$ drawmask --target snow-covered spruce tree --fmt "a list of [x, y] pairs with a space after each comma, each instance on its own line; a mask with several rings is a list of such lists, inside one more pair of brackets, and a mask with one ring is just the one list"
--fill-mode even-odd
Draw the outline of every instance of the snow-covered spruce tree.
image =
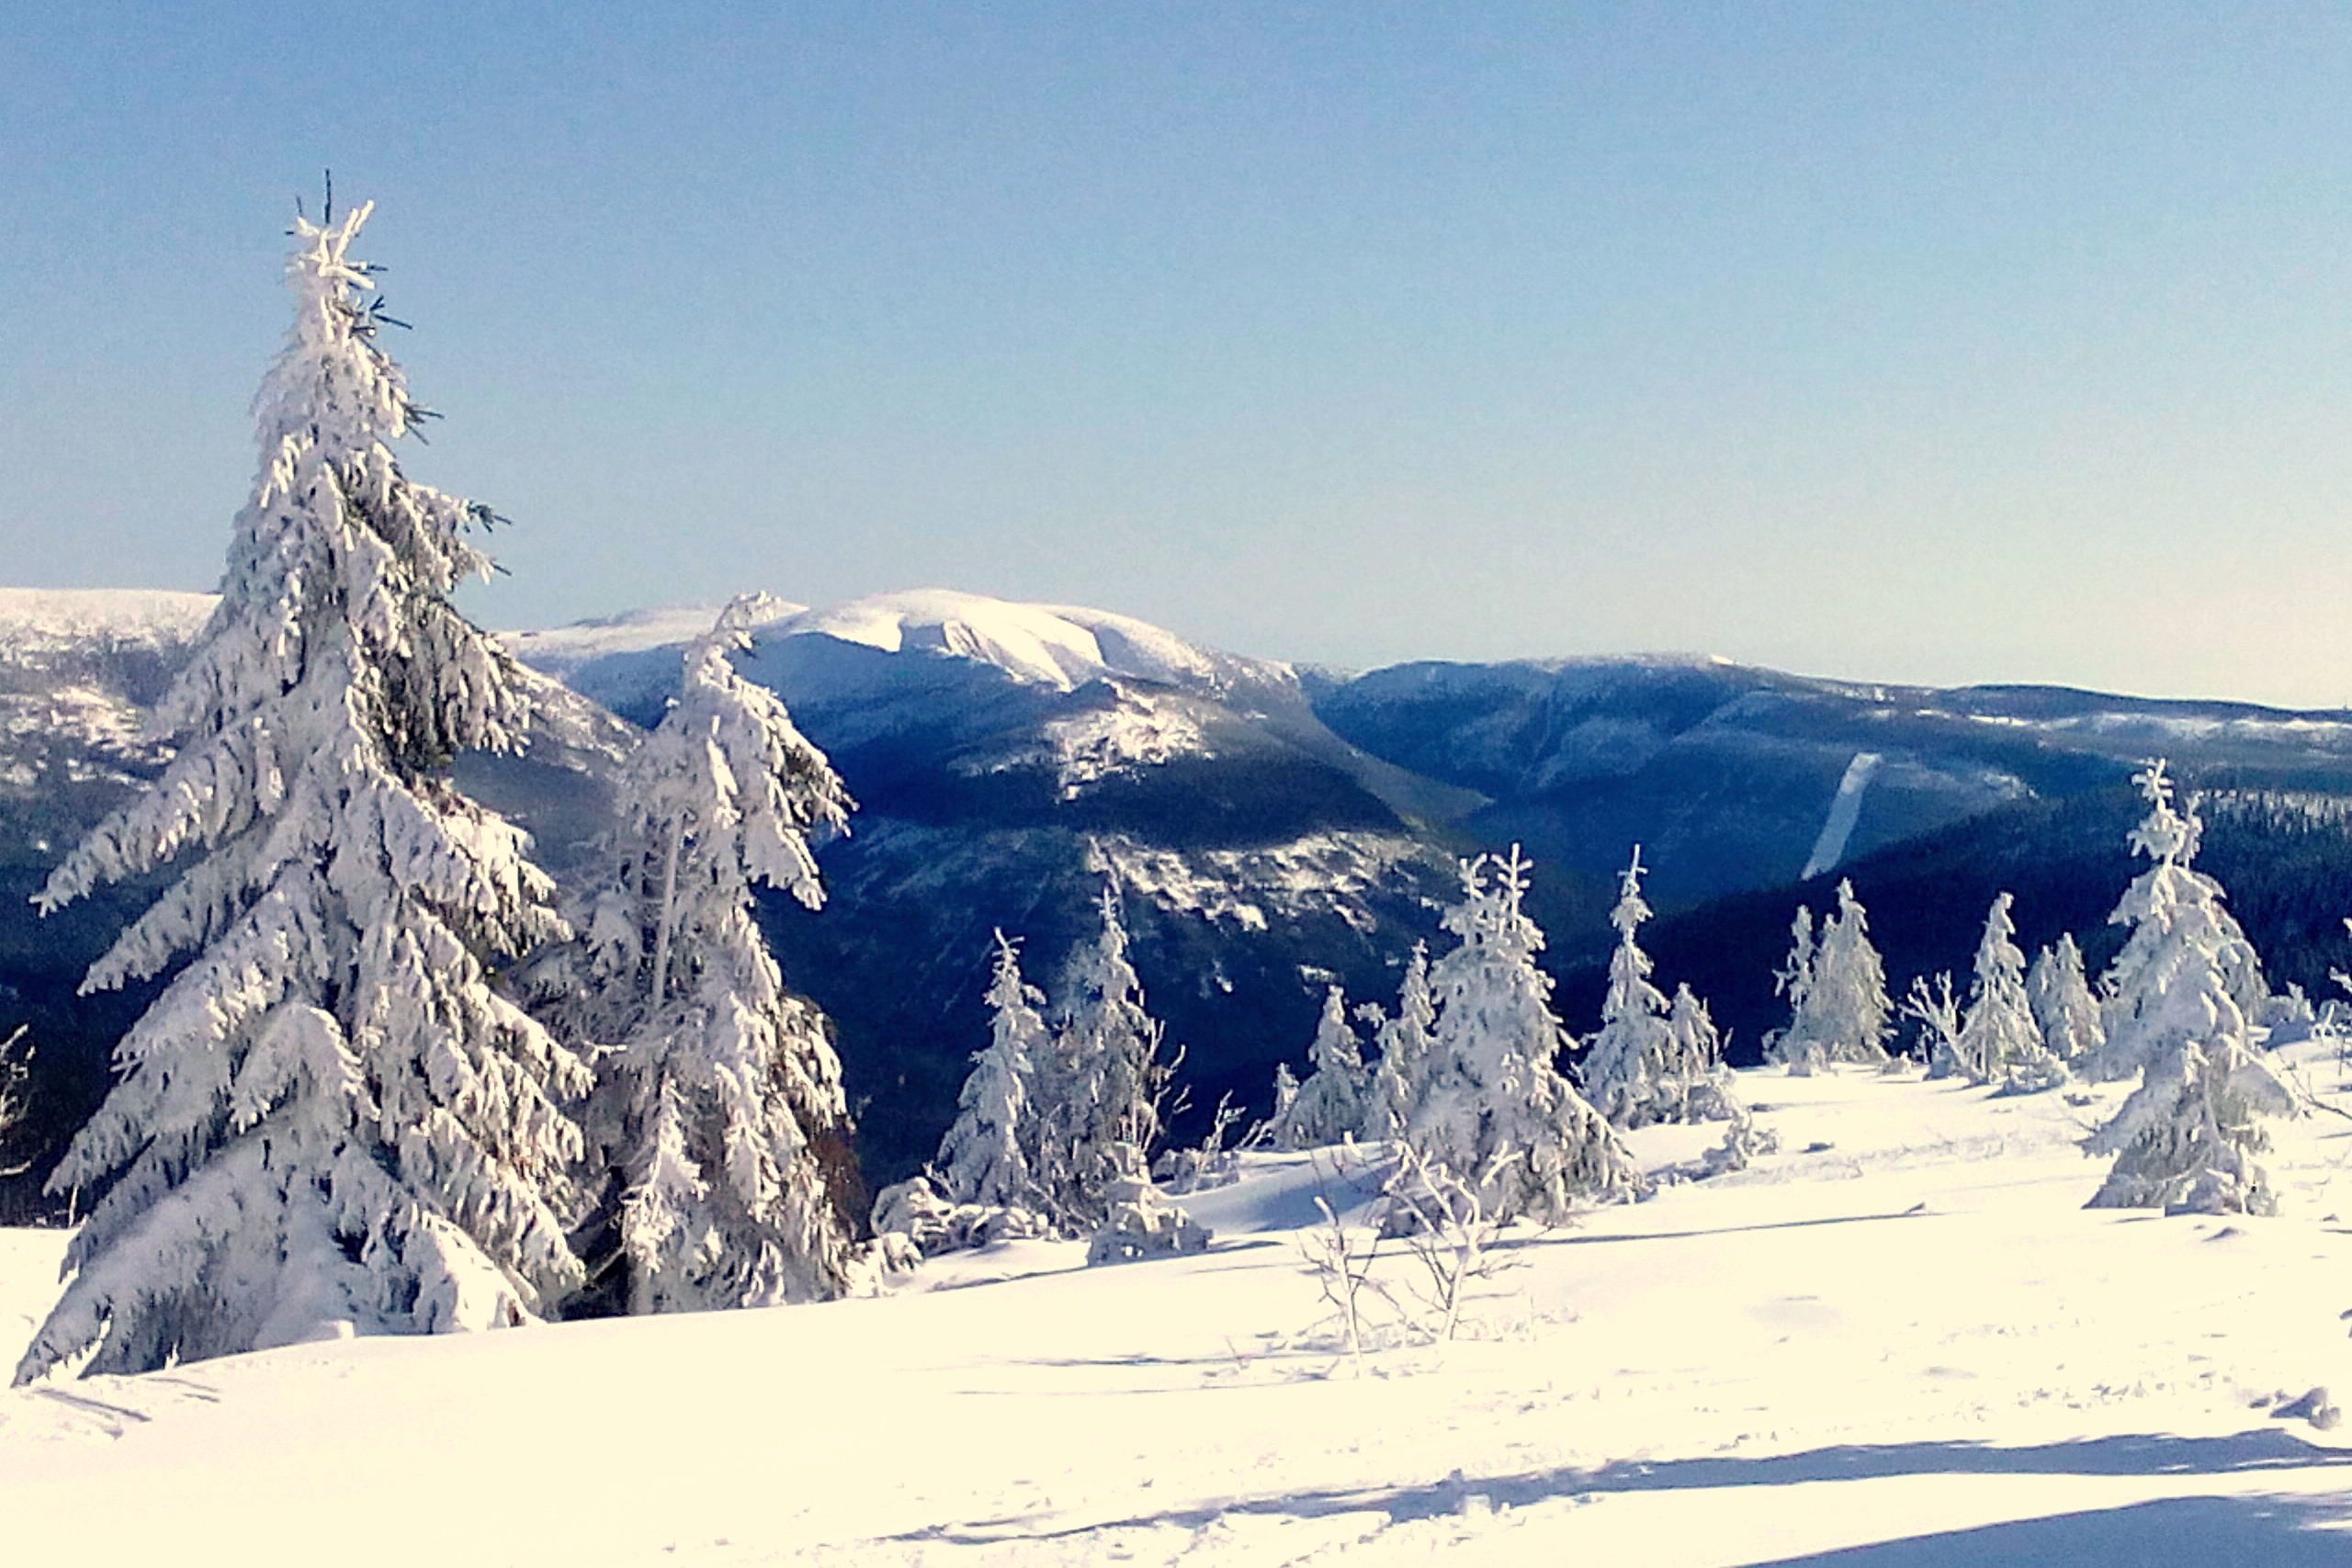
[[2198, 1010], [2170, 1006], [2166, 996], [2187, 975], [2211, 968], [2239, 1013], [2249, 1021], [2260, 1017], [2268, 993], [2256, 953], [2223, 904], [2220, 884], [2189, 867], [2198, 851], [2203, 825], [2193, 806], [2177, 810], [2165, 762], [2158, 759], [2134, 777], [2149, 805], [2149, 815], [2128, 835], [2129, 845], [2154, 863], [2131, 884], [2109, 920], [2132, 927], [2132, 934], [2102, 980], [2104, 1043], [2082, 1066], [2086, 1076], [2104, 1082], [2128, 1078], [2167, 1054], [2179, 1030], [2196, 1026]]
[[85, 990], [110, 989], [192, 957], [116, 1047], [119, 1081], [50, 1179], [59, 1192], [114, 1179], [68, 1249], [69, 1283], [17, 1370], [21, 1383], [95, 1344], [91, 1372], [128, 1372], [342, 1330], [439, 1331], [519, 1322], [581, 1274], [563, 1235], [564, 1173], [580, 1153], [579, 1133], [556, 1100], [587, 1088], [582, 1065], [492, 983], [491, 966], [565, 932], [522, 833], [457, 792], [447, 771], [460, 750], [514, 749], [523, 739], [527, 700], [509, 656], [452, 607], [450, 592], [490, 563], [463, 536], [487, 509], [410, 481], [390, 448], [424, 415], [377, 339], [384, 317], [351, 247], [371, 209], [293, 226], [294, 329], [256, 397], [261, 473], [234, 525], [220, 604], [156, 715], [180, 748], [155, 784], [101, 821], [53, 872], [37, 902], [48, 913], [104, 885], [172, 867], [178, 878], [89, 970]]
[[1961, 1069], [1975, 1082], [2002, 1082], [2013, 1092], [2030, 1092], [2056, 1087], [2067, 1077], [2065, 1067], [2045, 1047], [2027, 996], [2023, 954], [2015, 943], [2011, 893], [2001, 892], [1990, 906], [1974, 961], [1974, 978], [1954, 1048]]
[[1117, 891], [1106, 885], [1100, 897], [1101, 933], [1071, 953], [1064, 972], [1050, 1068], [1037, 1075], [1041, 1136], [1033, 1169], [1056, 1223], [1079, 1230], [1091, 1230], [1107, 1217], [1113, 1185], [1147, 1169], [1150, 1151], [1159, 1134], [1159, 1100], [1170, 1070], [1157, 1060], [1163, 1027], [1147, 1012], [1140, 980], [1130, 960]]
[[1040, 1012], [1045, 995], [1022, 977], [1017, 943], [998, 931], [991, 982], [984, 998], [991, 1012], [990, 1043], [972, 1057], [973, 1066], [960, 1093], [958, 1115], [943, 1140], [936, 1163], [940, 1187], [954, 1202], [1020, 1208], [1036, 1201], [1029, 1161], [1038, 1133], [1030, 1087], [1035, 1062], [1051, 1050], [1051, 1040]]
[[1428, 1075], [1404, 1136], [1420, 1157], [1481, 1187], [1487, 1213], [1554, 1223], [1565, 1218], [1576, 1200], [1628, 1197], [1641, 1185], [1638, 1168], [1609, 1122], [1580, 1096], [1555, 1066], [1566, 1034], [1549, 1007], [1552, 981], [1535, 964], [1544, 936], [1523, 908], [1529, 868], [1515, 844], [1507, 858], [1480, 857], [1463, 867], [1464, 897], [1442, 919], [1460, 944], [1431, 964], [1430, 981], [1439, 1010]]
[[1883, 1043], [1892, 1032], [1893, 1006], [1886, 990], [1883, 960], [1868, 936], [1867, 915], [1848, 880], [1838, 887], [1838, 909], [1824, 922], [1804, 989], [1782, 1048], [1784, 1057], [1837, 1063], [1883, 1066], [1888, 1061]]
[[1272, 1134], [1276, 1146], [1297, 1149], [1321, 1147], [1355, 1134], [1364, 1123], [1371, 1080], [1362, 1058], [1361, 1044], [1349, 1020], [1343, 989], [1336, 985], [1329, 987], [1309, 1053], [1310, 1070]]
[[1401, 1137], [1422, 1090], [1436, 1027], [1436, 1006], [1430, 988], [1427, 944], [1416, 942], [1400, 985], [1397, 1011], [1377, 1024], [1375, 1043], [1379, 1055], [1367, 1103], [1363, 1136], [1375, 1141]]
[[1621, 874], [1620, 897], [1609, 918], [1619, 937], [1610, 963], [1600, 1031], [1590, 1038], [1578, 1077], [1585, 1096], [1615, 1127], [1636, 1128], [1664, 1120], [1679, 1120], [1684, 1083], [1668, 1023], [1669, 1001], [1650, 979], [1653, 963], [1638, 944], [1638, 929], [1652, 914], [1639, 889], [1643, 869], [1637, 844], [1627, 870]]
[[28, 1165], [13, 1161], [14, 1144], [21, 1133], [26, 1116], [32, 1050], [27, 1043], [28, 1026], [19, 1025], [0, 1041], [0, 1179], [22, 1174]]
[[1286, 1062], [1278, 1061], [1275, 1065], [1272, 1091], [1272, 1110], [1261, 1129], [1267, 1146], [1280, 1150], [1290, 1150], [1294, 1145], [1287, 1142], [1286, 1129], [1301, 1088], [1299, 1080]]
[[1705, 1002], [1697, 997], [1687, 984], [1679, 984], [1672, 1000], [1667, 1024], [1671, 1043], [1668, 1056], [1682, 1110], [1681, 1121], [1733, 1120], [1743, 1114], [1725, 1057], [1723, 1037]]
[[1809, 907], [1801, 905], [1792, 921], [1792, 948], [1781, 968], [1774, 973], [1775, 994], [1786, 999], [1791, 1010], [1791, 1024], [1768, 1034], [1763, 1043], [1767, 1061], [1786, 1066], [1792, 1075], [1806, 1077], [1826, 1063], [1819, 1043], [1802, 1030], [1814, 981], [1816, 947], [1813, 916]]
[[2063, 934], [2054, 947], [2043, 947], [2027, 976], [2028, 996], [2045, 1043], [2053, 1055], [2069, 1066], [2100, 1048], [2105, 1043], [2099, 1007], [2089, 987], [2080, 949], [2071, 933]]
[[627, 763], [608, 869], [591, 903], [576, 995], [554, 1002], [549, 1016], [605, 1045], [583, 1120], [604, 1201], [582, 1237], [582, 1251], [600, 1280], [620, 1271], [632, 1314], [764, 1305], [831, 1297], [845, 1282], [850, 1239], [840, 1190], [848, 1184], [848, 1112], [828, 1020], [808, 1001], [791, 993], [755, 919], [754, 886], [775, 887], [813, 909], [824, 899], [810, 838], [844, 831], [851, 803], [830, 762], [797, 730], [778, 697], [738, 673], [730, 655], [749, 647], [750, 601], [738, 601], [685, 652], [680, 695]]
[[2256, 1156], [2269, 1145], [2261, 1118], [2296, 1113], [2300, 1098], [2253, 1045], [2247, 1021], [2231, 994], [2224, 967], [2210, 956], [2180, 966], [2143, 1022], [2161, 1045], [2136, 1090], [2085, 1145], [2091, 1154], [2114, 1156], [2109, 1175], [2088, 1207], [2158, 1207], [2169, 1213], [2274, 1213], [2278, 1199]]
[[1928, 1079], [1945, 1079], [1967, 1076], [1960, 1053], [1959, 1041], [1962, 1025], [1962, 1005], [1954, 991], [1951, 973], [1939, 971], [1931, 987], [1928, 976], [1916, 976], [1900, 1014], [1917, 1021], [1914, 1054], [1925, 1064]]

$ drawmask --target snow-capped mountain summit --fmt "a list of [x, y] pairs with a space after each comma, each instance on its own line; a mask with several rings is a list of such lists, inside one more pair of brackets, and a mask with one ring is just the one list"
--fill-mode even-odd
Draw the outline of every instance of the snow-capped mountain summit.
[[[1221, 694], [1248, 684], [1295, 688], [1297, 677], [1287, 664], [1217, 653], [1139, 619], [1084, 607], [1014, 602], [939, 588], [877, 593], [820, 609], [767, 596], [750, 627], [756, 643], [793, 637], [822, 637], [890, 655], [909, 654], [962, 660], [990, 667], [1016, 683], [1065, 693], [1109, 677]], [[512, 645], [525, 661], [587, 690], [609, 690], [626, 695], [642, 686], [633, 676], [661, 657], [674, 664], [674, 650], [708, 627], [721, 608], [714, 604], [649, 610], [512, 636]]]
[[914, 651], [973, 660], [993, 665], [1022, 682], [1070, 690], [1093, 680], [1114, 676], [1160, 684], [1224, 690], [1240, 681], [1284, 682], [1295, 679], [1287, 665], [1215, 653], [1139, 619], [1080, 607], [1015, 603], [951, 591], [928, 589], [862, 598], [830, 609], [803, 612], [775, 628], [782, 635], [823, 635], [891, 652]]

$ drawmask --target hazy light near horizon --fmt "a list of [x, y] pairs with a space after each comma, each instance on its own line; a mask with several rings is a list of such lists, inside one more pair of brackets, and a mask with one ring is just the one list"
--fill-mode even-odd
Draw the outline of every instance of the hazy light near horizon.
[[495, 547], [513, 574], [469, 600], [486, 619], [522, 626], [760, 586], [807, 603], [923, 584], [1117, 609], [1238, 650], [1340, 664], [1673, 648], [1887, 682], [2030, 681], [2328, 706], [2352, 699], [2352, 10], [2282, 5], [2245, 10], [2142, 4], [2046, 6], [1041, 6], [904, 10], [571, 7], [483, 17], [334, 6], [16, 7], [0, 24], [1, 212], [0, 581], [206, 587], [254, 468], [245, 402], [285, 324], [275, 277], [285, 209], [330, 164], [344, 194], [379, 200], [372, 231], [417, 393], [447, 415], [411, 467], [517, 518]]

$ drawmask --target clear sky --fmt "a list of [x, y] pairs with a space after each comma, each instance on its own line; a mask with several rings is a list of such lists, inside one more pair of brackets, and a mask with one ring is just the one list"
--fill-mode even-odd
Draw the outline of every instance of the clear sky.
[[340, 195], [379, 202], [371, 232], [417, 393], [447, 416], [410, 468], [516, 518], [496, 547], [513, 574], [469, 602], [486, 621], [523, 626], [758, 586], [811, 603], [924, 584], [1118, 608], [1236, 650], [1335, 663], [1691, 648], [1817, 673], [1924, 681], [2028, 680], [2333, 706], [2352, 693], [2352, 6], [2342, 5], [104, 5], [0, 6], [0, 582], [209, 587], [254, 468], [246, 401], [286, 322], [276, 271], [290, 200], [332, 165]]

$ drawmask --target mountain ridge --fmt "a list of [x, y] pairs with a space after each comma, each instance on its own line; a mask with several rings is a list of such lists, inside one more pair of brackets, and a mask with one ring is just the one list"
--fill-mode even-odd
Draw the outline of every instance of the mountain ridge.
[[[1438, 939], [1436, 910], [1454, 894], [1458, 857], [1522, 841], [1538, 865], [1531, 906], [1549, 933], [1564, 1018], [1581, 1030], [1614, 880], [1634, 843], [1644, 845], [1661, 955], [1724, 993], [1720, 1017], [1750, 1043], [1770, 1024], [1770, 978], [1794, 901], [1851, 874], [1902, 898], [1940, 897], [1957, 885], [1945, 864], [2027, 889], [2049, 886], [2020, 855], [2050, 853], [2054, 825], [2075, 822], [2101, 840], [2066, 862], [2093, 878], [2126, 872], [2111, 803], [2141, 757], [2170, 750], [2185, 781], [2352, 800], [2352, 725], [2331, 714], [2016, 685], [1941, 689], [1814, 680], [1704, 655], [1586, 656], [1490, 665], [1425, 660], [1352, 676], [1227, 653], [1111, 613], [923, 589], [814, 609], [775, 598], [755, 604], [743, 673], [777, 691], [861, 802], [848, 835], [820, 852], [830, 900], [818, 915], [776, 899], [762, 910], [787, 975], [836, 1020], [872, 1177], [902, 1175], [934, 1147], [985, 1022], [979, 999], [992, 930], [1026, 936], [1032, 976], [1050, 986], [1107, 876], [1125, 888], [1136, 963], [1171, 1043], [1185, 1044], [1196, 1113], [1224, 1093], [1261, 1100], [1275, 1061], [1301, 1055], [1329, 982], [1385, 1002], [1415, 941]], [[0, 591], [0, 897], [28, 896], [59, 852], [170, 754], [145, 719], [211, 604], [204, 594]], [[560, 881], [590, 869], [616, 760], [667, 707], [686, 644], [708, 630], [720, 606], [672, 605], [509, 636], [543, 710], [532, 754], [460, 760], [459, 784], [528, 829]], [[78, 998], [78, 969], [147, 894], [130, 887], [56, 922], [0, 931], [0, 1031], [30, 1021], [60, 1085], [47, 1119], [63, 1125], [105, 1082], [105, 1054], [138, 998]], [[2352, 874], [2352, 851], [2325, 835], [2297, 847], [2294, 875], [2262, 897], [2312, 984], [2325, 980], [2312, 913]], [[1973, 911], [1885, 912], [1903, 964], [1944, 968]], [[2277, 833], [2257, 822], [2216, 841], [2246, 865]], [[2068, 898], [2069, 918], [2091, 916], [2109, 888]]]

